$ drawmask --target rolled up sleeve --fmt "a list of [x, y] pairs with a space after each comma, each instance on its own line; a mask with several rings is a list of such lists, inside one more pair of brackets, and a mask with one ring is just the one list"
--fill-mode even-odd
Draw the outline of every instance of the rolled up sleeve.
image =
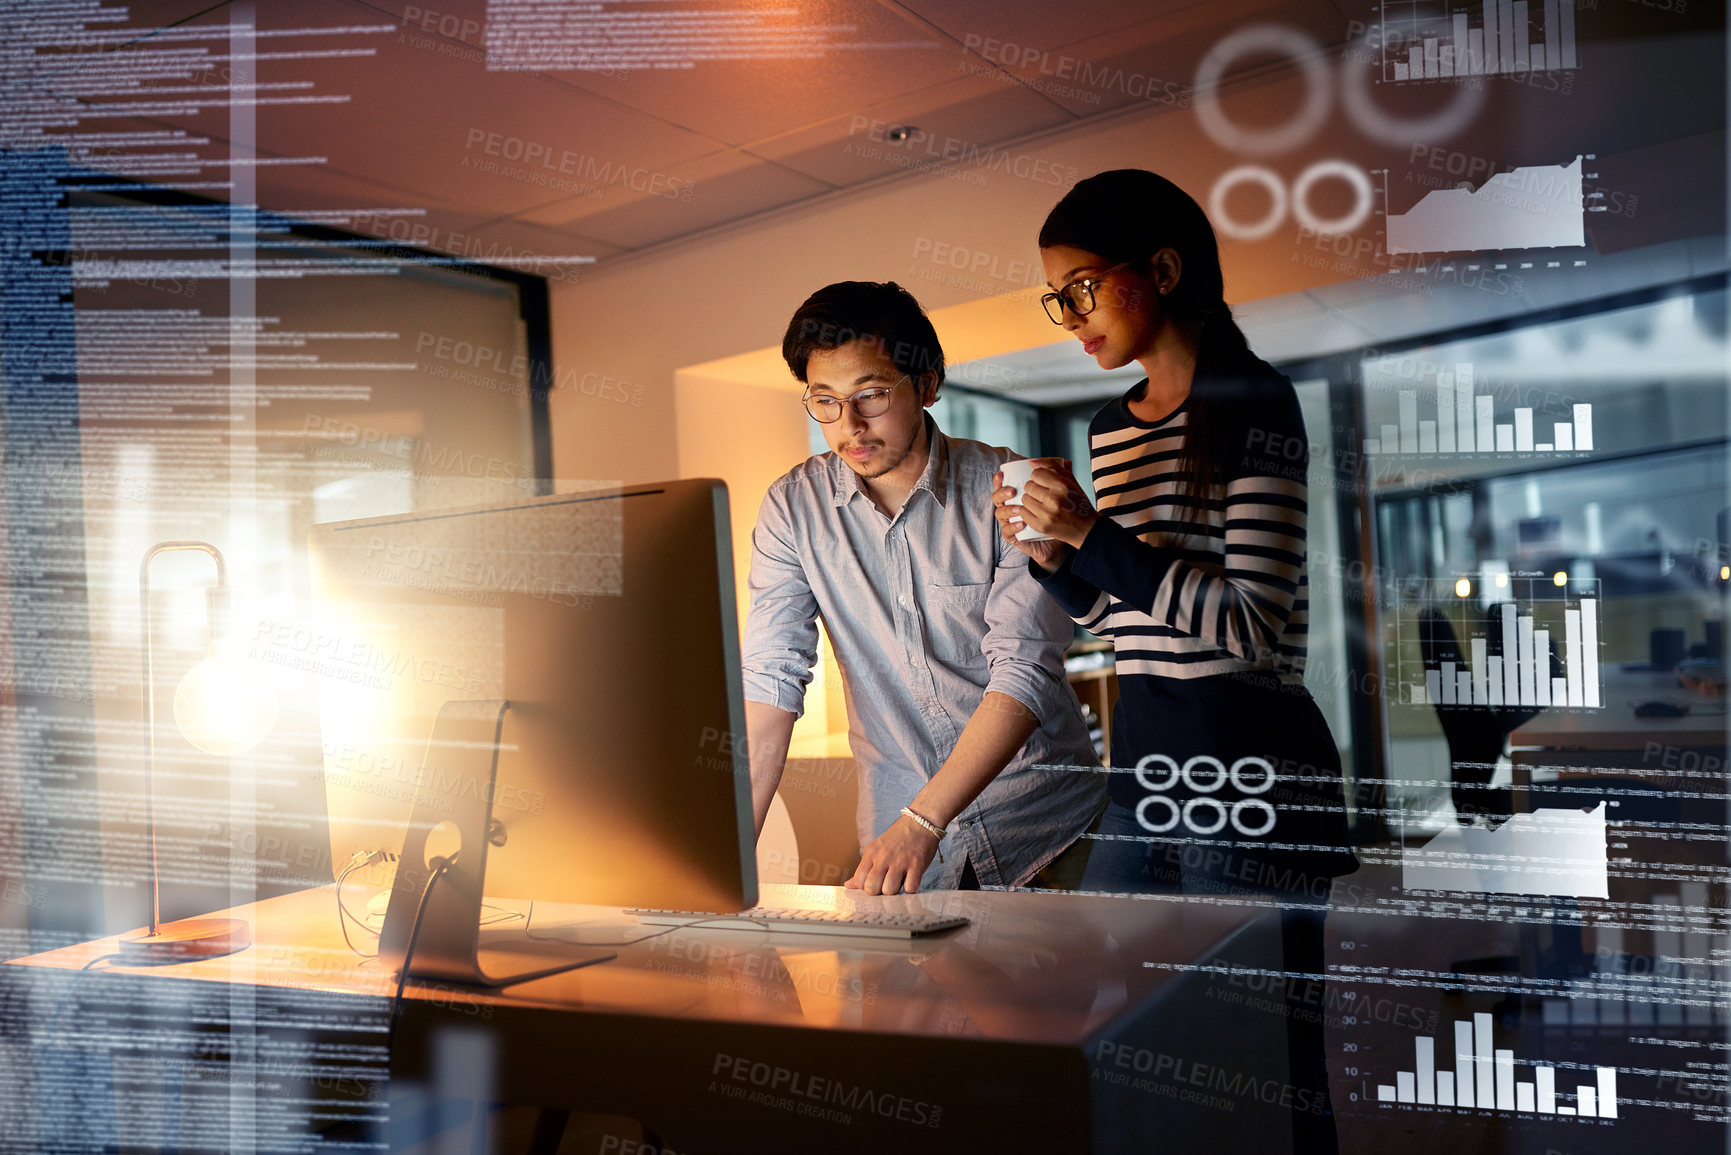
[[804, 691], [811, 680], [818, 649], [817, 603], [793, 539], [792, 522], [783, 493], [773, 487], [762, 503], [752, 537], [753, 547], [748, 586], [751, 601], [742, 653], [742, 680], [745, 700], [769, 704], [799, 716], [803, 714]]
[[1072, 621], [1029, 572], [1026, 556], [1016, 549], [1006, 549], [997, 564], [985, 608], [987, 631], [981, 646], [991, 672], [986, 691], [1007, 694], [1025, 705], [1042, 725], [1058, 711], [1067, 707], [1063, 655], [1073, 636]]

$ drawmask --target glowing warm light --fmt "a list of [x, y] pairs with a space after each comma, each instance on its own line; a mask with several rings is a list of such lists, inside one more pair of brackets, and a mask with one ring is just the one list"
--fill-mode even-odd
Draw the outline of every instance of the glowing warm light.
[[1731, 565], [1721, 566], [1720, 575], [1721, 580], [1731, 580]]
[[231, 641], [213, 641], [208, 656], [187, 673], [177, 688], [174, 701], [175, 717], [183, 734], [196, 747], [208, 753], [226, 756], [241, 754], [255, 748], [274, 727], [278, 706], [276, 690], [267, 670], [259, 662], [243, 657]]
[[1553, 576], [1553, 584], [1558, 587], [1562, 587], [1566, 585], [1568, 578], [1566, 571], [1557, 571]]
[[1466, 598], [1470, 596], [1471, 592], [1471, 584], [1469, 580], [1463, 577], [1458, 580], [1454, 588], [1457, 597]]
[[1498, 573], [1495, 578], [1495, 583], [1498, 588], [1507, 588], [1509, 581], [1508, 575], [1504, 573]]

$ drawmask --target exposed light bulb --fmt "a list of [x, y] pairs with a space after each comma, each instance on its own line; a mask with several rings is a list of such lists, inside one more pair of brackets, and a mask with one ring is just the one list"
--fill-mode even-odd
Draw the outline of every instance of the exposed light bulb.
[[256, 747], [273, 729], [278, 713], [277, 690], [268, 672], [260, 662], [244, 657], [231, 640], [212, 641], [208, 654], [183, 677], [174, 696], [174, 713], [182, 733], [196, 747], [208, 753], [227, 756], [244, 753]]

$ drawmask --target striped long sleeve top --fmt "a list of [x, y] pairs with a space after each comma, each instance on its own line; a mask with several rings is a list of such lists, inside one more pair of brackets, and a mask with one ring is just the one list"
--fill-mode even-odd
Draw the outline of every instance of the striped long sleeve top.
[[1047, 590], [1084, 629], [1114, 642], [1119, 681], [1140, 675], [1181, 681], [1261, 670], [1285, 685], [1302, 684], [1308, 604], [1305, 566], [1308, 446], [1296, 394], [1288, 380], [1261, 362], [1252, 380], [1232, 383], [1234, 419], [1224, 433], [1223, 488], [1198, 499], [1178, 466], [1191, 401], [1157, 422], [1139, 421], [1127, 407], [1144, 383], [1102, 408], [1090, 425], [1091, 458], [1099, 518], [1082, 544], [1051, 574], [1036, 573]]

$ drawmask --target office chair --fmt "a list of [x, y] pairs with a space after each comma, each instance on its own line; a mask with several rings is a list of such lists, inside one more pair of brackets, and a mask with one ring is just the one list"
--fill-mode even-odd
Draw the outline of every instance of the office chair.
[[[1464, 826], [1481, 814], [1496, 826], [1513, 814], [1512, 790], [1488, 788], [1510, 732], [1546, 708], [1538, 706], [1462, 706], [1433, 703], [1450, 752], [1451, 792], [1459, 820]], [[1680, 801], [1667, 797], [1660, 787], [1623, 776], [1576, 776], [1553, 783], [1534, 784], [1528, 800], [1535, 807], [1590, 809], [1613, 795], [1617, 801], [1616, 820], [1671, 824], [1681, 819]], [[1523, 934], [1523, 951], [1532, 955], [1542, 976], [1563, 979], [1584, 975], [1594, 968], [1585, 953], [1578, 919], [1578, 905], [1573, 898], [1554, 897], [1551, 904], [1557, 916], [1549, 948], [1540, 949], [1536, 934]], [[1439, 669], [1444, 661], [1465, 669], [1462, 652], [1447, 616], [1428, 606], [1419, 613], [1420, 648], [1426, 670]], [[1455, 961], [1451, 968], [1459, 972], [1503, 973], [1521, 971], [1521, 960], [1513, 955]], [[1492, 630], [1487, 641], [1488, 655], [1501, 652], [1501, 638]], [[1563, 665], [1554, 652], [1551, 656], [1554, 677], [1564, 675]]]
[[[1448, 747], [1451, 769], [1451, 794], [1459, 823], [1470, 826], [1475, 816], [1485, 816], [1494, 827], [1507, 820], [1513, 810], [1513, 795], [1510, 789], [1491, 790], [1490, 784], [1510, 733], [1544, 709], [1538, 706], [1497, 706], [1449, 705], [1433, 702]], [[1419, 614], [1419, 644], [1425, 670], [1440, 670], [1444, 662], [1453, 662], [1460, 671], [1468, 667], [1449, 619], [1433, 607], [1424, 607]], [[1487, 639], [1487, 657], [1502, 655], [1501, 633], [1492, 630]], [[1559, 675], [1563, 672], [1554, 652], [1551, 660]]]
[[[1471, 825], [1476, 817], [1484, 817], [1493, 828], [1508, 820], [1513, 814], [1513, 790], [1489, 787], [1511, 732], [1544, 709], [1538, 706], [1450, 705], [1432, 702], [1448, 748], [1451, 770], [1451, 794], [1460, 825]], [[1449, 618], [1433, 607], [1424, 607], [1418, 615], [1420, 650], [1425, 670], [1441, 670], [1443, 662], [1453, 662], [1457, 671], [1468, 667]], [[1539, 949], [1535, 927], [1522, 928], [1523, 953], [1536, 955], [1542, 973], [1578, 972], [1584, 958], [1578, 927], [1570, 935], [1559, 922], [1552, 952]], [[1523, 969], [1521, 956], [1510, 955], [1454, 960], [1450, 968], [1459, 973], [1518, 973]], [[1493, 629], [1487, 638], [1487, 657], [1502, 655], [1501, 634]]]

